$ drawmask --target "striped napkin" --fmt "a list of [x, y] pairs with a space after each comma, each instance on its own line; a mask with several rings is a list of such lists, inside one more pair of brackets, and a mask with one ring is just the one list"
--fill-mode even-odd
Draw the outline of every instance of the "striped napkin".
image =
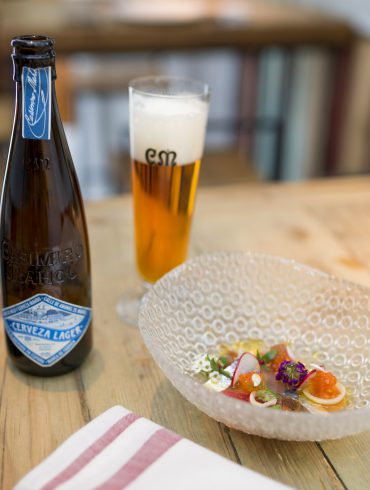
[[283, 485], [242, 467], [166, 429], [119, 406], [115, 406], [102, 414], [70, 437], [38, 466], [25, 476], [16, 486], [14, 490], [87, 490], [91, 489], [108, 490], [119, 490], [127, 488], [131, 490], [156, 489], [196, 490], [219, 489], [244, 490], [249, 489], [260, 490], [288, 488]]

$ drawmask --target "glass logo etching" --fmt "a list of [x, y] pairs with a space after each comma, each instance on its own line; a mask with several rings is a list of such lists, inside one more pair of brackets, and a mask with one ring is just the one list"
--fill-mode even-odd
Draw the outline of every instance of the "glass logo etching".
[[151, 165], [167, 166], [176, 166], [177, 164], [176, 160], [177, 154], [175, 151], [166, 150], [162, 150], [158, 152], [156, 149], [148, 148], [145, 153], [146, 162]]
[[38, 294], [18, 304], [3, 309], [4, 324], [9, 337], [22, 353], [37, 364], [44, 367], [52, 366], [69, 353], [83, 337], [91, 321], [91, 309], [63, 301], [46, 294]]

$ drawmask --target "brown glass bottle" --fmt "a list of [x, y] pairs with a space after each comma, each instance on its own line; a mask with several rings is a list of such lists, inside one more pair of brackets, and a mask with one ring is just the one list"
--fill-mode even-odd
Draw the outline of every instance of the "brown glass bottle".
[[3, 313], [8, 351], [13, 362], [21, 370], [34, 375], [51, 376], [68, 372], [80, 365], [92, 348], [90, 260], [88, 238], [83, 206], [78, 181], [63, 129], [55, 94], [54, 80], [56, 79], [54, 41], [45, 36], [23, 36], [12, 39], [16, 102], [15, 117], [2, 193], [0, 234]]

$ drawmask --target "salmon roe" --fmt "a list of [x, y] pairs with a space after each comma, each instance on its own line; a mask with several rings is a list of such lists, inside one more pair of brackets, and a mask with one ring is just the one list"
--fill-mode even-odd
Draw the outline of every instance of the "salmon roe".
[[249, 394], [254, 391], [258, 390], [262, 390], [266, 388], [265, 382], [262, 374], [252, 371], [253, 372], [244, 373], [240, 375], [238, 380], [236, 384], [236, 387], [241, 390], [245, 393]]
[[270, 348], [271, 351], [276, 350], [277, 354], [273, 360], [269, 363], [269, 365], [272, 369], [276, 373], [279, 369], [280, 364], [284, 361], [292, 361], [291, 357], [289, 355], [285, 344], [278, 344]]
[[340, 392], [336, 386], [337, 380], [334, 374], [327, 372], [321, 371], [317, 371], [315, 375], [310, 377], [309, 382], [309, 390], [311, 394], [319, 398], [329, 399], [338, 396]]

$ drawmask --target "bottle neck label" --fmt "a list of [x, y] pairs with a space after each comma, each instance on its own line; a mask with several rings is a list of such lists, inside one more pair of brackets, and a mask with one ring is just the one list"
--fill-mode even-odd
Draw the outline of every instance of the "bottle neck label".
[[25, 66], [22, 70], [22, 137], [25, 139], [46, 140], [50, 140], [51, 112], [51, 67], [33, 68]]
[[50, 367], [67, 355], [80, 341], [88, 329], [91, 319], [91, 309], [63, 301], [46, 294], [37, 294], [27, 300], [3, 309], [3, 315], [6, 332], [12, 341], [23, 354], [41, 367]]

